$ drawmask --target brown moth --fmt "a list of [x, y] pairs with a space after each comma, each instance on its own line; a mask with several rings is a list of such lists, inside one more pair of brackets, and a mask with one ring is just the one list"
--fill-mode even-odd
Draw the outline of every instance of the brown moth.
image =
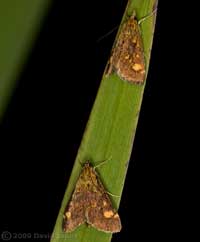
[[143, 45], [139, 25], [134, 14], [123, 24], [118, 37], [115, 45], [112, 51], [108, 66], [108, 71], [107, 69], [106, 75], [110, 75], [114, 70], [120, 78], [131, 83], [143, 84], [146, 72], [145, 69], [145, 62]]
[[111, 233], [115, 233], [121, 231], [121, 222], [118, 214], [113, 207], [109, 197], [95, 171], [91, 165], [88, 160], [84, 165], [82, 169], [81, 173], [78, 179], [71, 199], [65, 210], [63, 217], [63, 232], [71, 232], [77, 228], [80, 224], [86, 223], [101, 231]]

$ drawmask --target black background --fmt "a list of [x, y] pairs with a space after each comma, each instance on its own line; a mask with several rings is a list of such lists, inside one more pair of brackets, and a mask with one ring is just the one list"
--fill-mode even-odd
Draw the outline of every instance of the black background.
[[[17, 86], [0, 127], [1, 157], [1, 204], [1, 218], [3, 223], [2, 230], [19, 233], [36, 233], [47, 234], [52, 232], [75, 158], [89, 114], [92, 107], [111, 47], [115, 37], [116, 31], [98, 42], [98, 39], [119, 24], [125, 8], [127, 1], [123, 0], [106, 0], [97, 2], [78, 1], [69, 4], [68, 1], [54, 1], [52, 6], [44, 21], [37, 39], [21, 75]], [[159, 7], [150, 67], [138, 126], [129, 168], [119, 211], [123, 226], [122, 232], [113, 236], [113, 241], [127, 241], [131, 237], [135, 241], [157, 238], [162, 228], [162, 221], [167, 209], [163, 207], [167, 199], [163, 193], [166, 189], [163, 177], [167, 175], [165, 169], [169, 166], [168, 157], [170, 146], [166, 146], [167, 128], [166, 122], [170, 121], [167, 107], [169, 87], [165, 81], [166, 75], [161, 78], [162, 68], [161, 29], [162, 22], [161, 17], [162, 6], [160, 3]], [[86, 77], [84, 82], [79, 82], [82, 76]]]

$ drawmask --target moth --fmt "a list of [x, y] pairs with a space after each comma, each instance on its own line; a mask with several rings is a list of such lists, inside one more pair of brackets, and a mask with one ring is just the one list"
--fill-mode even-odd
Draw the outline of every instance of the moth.
[[114, 70], [121, 79], [129, 82], [130, 83], [142, 84], [144, 81], [146, 72], [145, 67], [145, 61], [143, 44], [140, 31], [140, 28], [134, 12], [132, 16], [123, 24], [116, 42], [112, 51], [108, 66], [106, 73], [106, 76], [110, 75]]
[[117, 212], [113, 207], [110, 199], [108, 194], [105, 190], [103, 185], [100, 180], [95, 170], [91, 165], [88, 160], [84, 165], [81, 172], [76, 184], [75, 188], [70, 201], [65, 210], [63, 217], [63, 232], [71, 232], [75, 230], [79, 226], [84, 223], [90, 225], [98, 230], [109, 233], [115, 233], [121, 231], [121, 223], [120, 218]]

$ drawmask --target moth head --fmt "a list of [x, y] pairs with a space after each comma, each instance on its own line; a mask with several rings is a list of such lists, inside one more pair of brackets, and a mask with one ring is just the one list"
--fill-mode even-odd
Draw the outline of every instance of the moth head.
[[90, 163], [89, 160], [87, 160], [84, 165], [84, 166], [89, 167], [90, 167]]
[[137, 11], [133, 10], [129, 18], [134, 20], [136, 17], [136, 12]]

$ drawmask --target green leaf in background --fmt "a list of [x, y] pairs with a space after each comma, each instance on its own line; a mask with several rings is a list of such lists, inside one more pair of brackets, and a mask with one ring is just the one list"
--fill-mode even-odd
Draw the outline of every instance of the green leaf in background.
[[0, 29], [1, 33], [0, 42], [0, 123], [2, 118], [5, 111], [7, 105], [14, 89], [18, 78], [32, 45], [35, 40], [36, 34], [40, 28], [42, 19], [45, 15], [52, 0], [0, 0]]
[[[106, 159], [110, 158], [108, 162], [98, 168], [99, 175], [107, 191], [121, 196], [123, 188], [133, 143], [144, 90], [144, 85], [138, 85], [130, 84], [121, 80], [115, 73], [107, 77], [103, 76], [99, 90], [82, 139], [67, 188], [58, 216], [52, 237], [51, 242], [110, 242], [112, 234], [102, 232], [83, 224], [74, 231], [70, 233], [63, 233], [62, 227], [63, 214], [66, 206], [69, 201], [75, 186], [76, 182], [81, 170], [80, 162], [84, 162], [88, 159], [94, 165]], [[157, 7], [157, 0], [131, 0], [128, 5], [122, 21], [123, 24], [127, 16], [131, 16], [134, 10], [136, 11], [137, 20], [151, 13]], [[144, 47], [144, 51], [146, 62], [146, 69], [148, 69], [154, 30], [156, 14], [141, 23], [141, 31]], [[118, 208], [120, 201], [120, 197], [111, 197], [114, 207]], [[122, 225], [123, 228], [123, 220]]]

